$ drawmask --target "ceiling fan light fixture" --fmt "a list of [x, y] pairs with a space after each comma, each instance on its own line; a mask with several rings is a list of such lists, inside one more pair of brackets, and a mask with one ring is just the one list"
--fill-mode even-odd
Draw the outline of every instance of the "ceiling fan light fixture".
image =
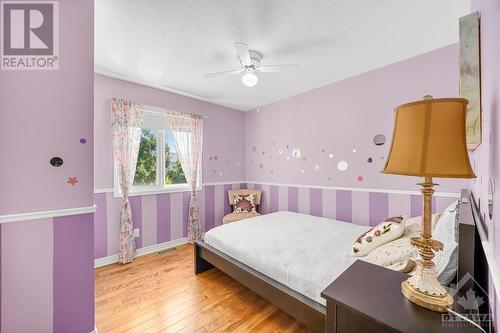
[[246, 72], [242, 77], [242, 82], [245, 86], [250, 87], [252, 87], [256, 85], [258, 81], [258, 77], [252, 72]]

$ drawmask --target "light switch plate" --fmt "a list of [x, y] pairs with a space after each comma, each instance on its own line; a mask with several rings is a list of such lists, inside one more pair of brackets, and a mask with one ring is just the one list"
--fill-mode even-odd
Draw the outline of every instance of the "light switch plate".
[[139, 228], [135, 228], [133, 231], [133, 237], [135, 238], [140, 237], [140, 230]]

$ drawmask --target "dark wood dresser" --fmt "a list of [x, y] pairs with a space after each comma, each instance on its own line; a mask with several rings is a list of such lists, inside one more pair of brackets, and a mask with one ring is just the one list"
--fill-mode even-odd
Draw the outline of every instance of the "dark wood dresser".
[[400, 285], [408, 276], [404, 274], [358, 260], [322, 292], [321, 296], [327, 300], [326, 333], [342, 333], [397, 332], [413, 332], [417, 333], [438, 332], [448, 333], [481, 332], [477, 327], [459, 327], [455, 324], [446, 326], [442, 320], [442, 314], [425, 309], [413, 304], [402, 295]]

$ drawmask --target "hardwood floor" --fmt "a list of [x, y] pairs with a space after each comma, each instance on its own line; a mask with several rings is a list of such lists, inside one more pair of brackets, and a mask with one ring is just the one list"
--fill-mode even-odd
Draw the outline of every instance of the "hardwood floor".
[[305, 326], [217, 269], [213, 269], [197, 276], [193, 275], [193, 245], [181, 245], [175, 250], [159, 255], [155, 253], [137, 258], [132, 264], [124, 265], [115, 264], [95, 269], [95, 302], [96, 324], [99, 333], [114, 332], [184, 332], [188, 333], [219, 332], [309, 332]]

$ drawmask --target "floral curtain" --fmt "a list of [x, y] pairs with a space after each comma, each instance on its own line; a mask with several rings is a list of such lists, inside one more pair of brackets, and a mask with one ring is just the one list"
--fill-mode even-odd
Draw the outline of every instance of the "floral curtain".
[[193, 242], [202, 238], [202, 231], [199, 216], [199, 208], [197, 195], [195, 190], [198, 184], [202, 154], [203, 138], [203, 119], [200, 115], [173, 112], [169, 112], [169, 125], [172, 131], [178, 157], [191, 192], [191, 196], [189, 206], [189, 212], [187, 233], [188, 241]]
[[133, 183], [140, 143], [143, 112], [143, 105], [120, 99], [112, 98], [112, 132], [114, 165], [116, 170], [121, 191], [123, 195], [123, 200], [121, 208], [120, 225], [119, 258], [119, 263], [125, 264], [133, 261], [136, 253], [135, 243], [133, 235], [133, 224], [132, 213], [128, 196]]

